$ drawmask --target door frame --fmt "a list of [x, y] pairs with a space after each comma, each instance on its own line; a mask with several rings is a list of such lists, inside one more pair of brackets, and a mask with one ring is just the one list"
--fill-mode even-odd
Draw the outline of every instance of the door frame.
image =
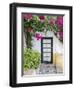
[[[53, 62], [53, 37], [43, 37], [41, 40], [41, 63], [52, 64]], [[46, 39], [51, 39], [51, 61], [43, 61], [43, 40]]]

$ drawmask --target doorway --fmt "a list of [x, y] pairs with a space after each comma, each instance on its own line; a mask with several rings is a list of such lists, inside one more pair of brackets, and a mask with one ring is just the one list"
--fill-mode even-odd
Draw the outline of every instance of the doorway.
[[53, 37], [43, 37], [41, 40], [41, 63], [47, 63], [45, 64], [53, 63]]

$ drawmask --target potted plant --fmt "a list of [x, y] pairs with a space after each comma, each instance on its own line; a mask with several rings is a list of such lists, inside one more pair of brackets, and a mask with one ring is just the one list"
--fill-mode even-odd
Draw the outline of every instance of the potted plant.
[[24, 50], [24, 74], [28, 74], [26, 75], [32, 74], [34, 70], [35, 70], [39, 67], [41, 59], [40, 54], [38, 51], [35, 51], [29, 48], [26, 48], [25, 52]]

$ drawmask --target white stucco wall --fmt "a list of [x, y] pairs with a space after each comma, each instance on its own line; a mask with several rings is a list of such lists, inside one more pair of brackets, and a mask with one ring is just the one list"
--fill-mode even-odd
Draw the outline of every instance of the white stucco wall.
[[[46, 35], [46, 37], [53, 37], [53, 54], [56, 53], [58, 53], [63, 55], [63, 43], [60, 42], [58, 38], [54, 35], [53, 31], [48, 31]], [[41, 53], [41, 39], [39, 39], [38, 41], [36, 37], [33, 37], [32, 44], [32, 46], [33, 44], [32, 49], [37, 51]], [[49, 58], [44, 60], [48, 61], [51, 61], [51, 59], [50, 55], [47, 55], [48, 54], [50, 53], [46, 53], [46, 57], [47, 56], [49, 56]], [[23, 37], [24, 44], [24, 48], [26, 48], [26, 42], [25, 44], [26, 39], [25, 41], [25, 34]], [[41, 33], [37, 32], [38, 33], [42, 35], [44, 37], [45, 37], [45, 33], [43, 33], [39, 32]]]
[[[63, 45], [59, 40], [54, 34], [52, 31], [48, 31], [47, 33], [47, 37], [53, 37], [53, 53], [56, 53], [57, 52], [62, 54], [63, 52]], [[33, 38], [33, 42], [32, 40], [33, 44], [33, 49], [38, 51], [41, 52], [41, 40], [39, 39], [38, 41], [34, 36]], [[44, 35], [46, 34], [42, 33], [41, 32], [42, 36], [46, 36]]]

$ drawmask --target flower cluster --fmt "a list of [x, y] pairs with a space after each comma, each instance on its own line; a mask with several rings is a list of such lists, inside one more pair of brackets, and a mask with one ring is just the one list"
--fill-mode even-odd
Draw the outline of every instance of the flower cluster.
[[29, 20], [33, 19], [33, 15], [31, 14], [23, 14], [23, 19], [28, 20]]
[[[22, 17], [23, 15], [24, 24], [24, 28], [25, 28], [29, 31], [27, 32], [35, 33], [36, 31], [39, 32], [44, 32], [46, 29], [46, 32], [51, 30], [55, 33], [57, 34], [55, 35], [59, 36], [60, 41], [61, 40], [63, 40], [63, 16], [58, 16], [60, 15], [55, 16], [49, 15], [50, 16], [46, 15], [33, 15], [29, 13], [27, 14], [23, 14]], [[60, 35], [57, 35], [58, 34]]]

